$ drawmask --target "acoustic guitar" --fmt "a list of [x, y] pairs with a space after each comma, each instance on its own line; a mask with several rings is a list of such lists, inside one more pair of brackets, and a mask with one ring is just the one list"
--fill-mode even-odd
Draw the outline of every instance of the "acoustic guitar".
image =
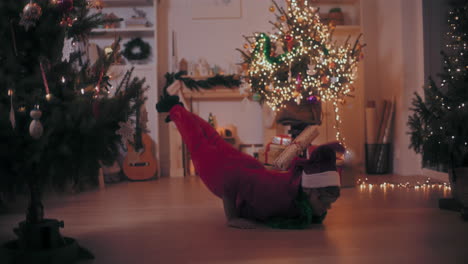
[[158, 166], [157, 161], [155, 157], [155, 145], [152, 140], [150, 136], [146, 133], [144, 133], [140, 123], [140, 107], [137, 107], [136, 114], [136, 124], [135, 137], [134, 144], [127, 142], [127, 154], [124, 160], [123, 165], [123, 170], [128, 179], [132, 181], [141, 181], [148, 180], [156, 178], [158, 171]]

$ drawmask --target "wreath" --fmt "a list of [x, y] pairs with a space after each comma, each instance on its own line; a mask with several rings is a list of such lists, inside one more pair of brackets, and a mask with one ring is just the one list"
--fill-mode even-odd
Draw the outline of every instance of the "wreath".
[[125, 48], [123, 52], [123, 55], [129, 60], [143, 60], [148, 58], [150, 54], [151, 48], [149, 44], [145, 42], [140, 38], [135, 38], [124, 44]]

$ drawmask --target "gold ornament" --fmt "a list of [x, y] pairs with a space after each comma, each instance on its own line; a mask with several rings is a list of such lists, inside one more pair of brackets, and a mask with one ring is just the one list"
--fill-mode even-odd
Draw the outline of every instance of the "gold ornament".
[[275, 12], [276, 8], [275, 10], [275, 6], [271, 5], [273, 6], [270, 6], [269, 11], [271, 12]]
[[300, 23], [301, 23], [305, 20], [301, 17], [300, 17], [296, 20]]
[[296, 91], [295, 90], [292, 94], [292, 96], [296, 98], [300, 96], [300, 93]]
[[244, 44], [244, 49], [248, 49], [249, 48], [249, 44], [247, 43]]
[[37, 21], [38, 21], [42, 14], [42, 9], [38, 4], [31, 2], [24, 7], [21, 15], [21, 19], [19, 23], [21, 25], [25, 27], [26, 31], [28, 31], [30, 27], [31, 27], [35, 26]]
[[284, 15], [280, 17], [280, 20], [284, 22], [286, 21], [286, 16]]
[[252, 43], [251, 46], [251, 48], [255, 48], [256, 44], [254, 43]]

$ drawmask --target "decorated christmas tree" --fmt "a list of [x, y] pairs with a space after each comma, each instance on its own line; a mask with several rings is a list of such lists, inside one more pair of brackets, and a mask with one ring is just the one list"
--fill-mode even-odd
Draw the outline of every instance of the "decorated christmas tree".
[[[287, 11], [274, 2], [269, 11], [275, 12], [276, 22], [269, 21], [277, 30], [276, 34], [257, 33], [253, 36], [244, 36], [247, 42], [241, 52], [244, 59], [244, 68], [247, 72], [247, 79], [253, 94], [253, 99], [265, 103], [276, 111], [283, 109], [290, 101], [299, 104], [306, 102], [313, 104], [321, 100], [332, 102], [335, 110], [336, 129], [341, 122], [338, 110], [338, 103], [344, 103], [347, 96], [351, 96], [354, 90], [353, 83], [357, 74], [357, 66], [364, 45], [360, 44], [359, 37], [351, 44], [348, 38], [343, 45], [338, 45], [331, 40], [336, 26], [332, 24], [328, 25], [321, 23], [318, 8], [310, 5], [308, 0], [287, 0]], [[337, 139], [343, 140], [338, 128]]]
[[464, 219], [468, 221], [468, 84], [468, 1], [465, 0], [463, 5], [454, 7], [449, 13], [448, 20], [449, 29], [447, 33], [444, 51], [441, 52], [443, 60], [443, 71], [439, 74], [440, 82], [431, 77], [424, 89], [424, 98], [416, 93], [412, 105], [413, 114], [409, 118], [408, 125], [410, 129], [411, 143], [409, 147], [422, 154], [424, 167], [448, 169], [453, 199], [439, 199], [439, 208], [460, 211]]
[[119, 40], [114, 43], [110, 54], [100, 53], [99, 59], [91, 62], [86, 53], [88, 37], [92, 29], [102, 24], [108, 23], [99, 12], [90, 12], [93, 7], [101, 8], [101, 1], [71, 0], [37, 0], [33, 1], [3, 0], [0, 5], [0, 77], [0, 192], [29, 192], [31, 197], [26, 219], [15, 232], [20, 238], [8, 245], [10, 250], [19, 249], [25, 252], [49, 250], [53, 247], [62, 248], [72, 245], [69, 239], [59, 239], [58, 231], [59, 221], [45, 219], [40, 195], [45, 186], [55, 186], [62, 190], [69, 183], [97, 182], [98, 171], [101, 165], [114, 161], [118, 153], [118, 143], [121, 137], [115, 133], [119, 128], [119, 123], [127, 120], [139, 104], [144, 80], [126, 78], [119, 87], [111, 87], [107, 71], [114, 59], [119, 46]]
[[416, 92], [412, 107], [413, 115], [409, 117], [408, 124], [410, 129], [411, 141], [410, 147], [418, 153], [422, 153], [424, 165], [434, 167], [442, 164], [447, 168], [468, 167], [468, 46], [468, 6], [465, 0], [465, 6], [451, 10], [448, 17], [449, 30], [446, 35], [446, 46], [442, 54], [444, 63], [443, 72], [439, 74], [440, 82], [437, 82], [431, 77], [424, 89], [424, 99]]

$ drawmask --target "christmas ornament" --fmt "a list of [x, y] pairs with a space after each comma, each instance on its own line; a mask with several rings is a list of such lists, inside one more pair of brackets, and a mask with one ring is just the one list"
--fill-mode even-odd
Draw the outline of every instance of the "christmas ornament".
[[311, 96], [307, 98], [307, 101], [311, 103], [317, 103], [318, 101], [318, 100], [317, 96]]
[[269, 83], [271, 84], [268, 86], [267, 85], [267, 89], [271, 91], [274, 90], [274, 86], [273, 83]]
[[301, 23], [305, 20], [301, 17], [300, 17], [296, 20], [300, 23]]
[[289, 52], [292, 50], [294, 44], [293, 39], [293, 37], [292, 36], [288, 34], [288, 35], [285, 36], [285, 39], [287, 43], [287, 48]]
[[252, 100], [257, 102], [261, 100], [261, 95], [258, 93], [254, 93], [252, 97]]
[[334, 83], [338, 82], [338, 78], [337, 77], [334, 77], [330, 78], [330, 80], [333, 84]]
[[32, 111], [31, 109], [30, 115], [33, 120], [30, 124], [29, 128], [29, 132], [32, 138], [33, 137], [34, 139], [38, 139], [42, 136], [43, 132], [43, 127], [39, 119], [41, 118], [42, 114], [42, 112], [40, 111], [38, 106], [36, 106]]
[[25, 27], [26, 31], [28, 31], [30, 27], [31, 27], [35, 26], [37, 21], [38, 21], [42, 14], [42, 9], [38, 4], [34, 3], [31, 1], [24, 7], [21, 16], [20, 14], [21, 19], [19, 23], [21, 25]]
[[284, 53], [284, 45], [282, 41], [277, 41], [275, 47], [276, 45], [275, 49], [275, 53], [278, 55], [280, 55]]
[[61, 21], [60, 24], [61, 26], [66, 27], [72, 27], [73, 25], [74, 20], [72, 18], [68, 16], [64, 16]]
[[9, 119], [13, 129], [16, 127], [15, 112], [14, 113], [13, 98], [13, 90], [9, 89], [8, 92], [9, 97], [10, 95], [10, 105], [11, 103]]
[[284, 15], [280, 17], [280, 20], [284, 22], [286, 21], [286, 15], [285, 17]]
[[269, 11], [271, 12], [275, 12], [276, 8], [275, 10], [275, 6], [271, 5], [273, 6], [270, 6]]
[[249, 48], [249, 44], [245, 43], [244, 45], [244, 49], [248, 49]]
[[71, 53], [75, 52], [74, 51], [73, 39], [71, 38], [64, 38], [64, 41], [62, 53], [62, 61], [65, 62], [69, 62]]
[[328, 84], [329, 83], [329, 79], [328, 76], [322, 76], [321, 78], [321, 82], [324, 84]]
[[255, 43], [252, 43], [251, 46], [252, 49], [254, 49], [256, 45]]
[[308, 67], [307, 74], [310, 75], [315, 75], [317, 72], [315, 68], [315, 65], [311, 64], [309, 64]]
[[302, 85], [302, 83], [301, 74], [299, 73], [296, 78], [296, 90], [300, 91], [299, 90], [301, 89]]
[[120, 128], [115, 132], [116, 134], [121, 136], [121, 141], [124, 146], [127, 142], [132, 143], [133, 143], [134, 139], [135, 131], [133, 124], [132, 125], [131, 120], [127, 120], [126, 122], [120, 122], [118, 123]]
[[292, 94], [293, 97], [296, 98], [300, 96], [300, 93], [296, 91], [295, 90]]

